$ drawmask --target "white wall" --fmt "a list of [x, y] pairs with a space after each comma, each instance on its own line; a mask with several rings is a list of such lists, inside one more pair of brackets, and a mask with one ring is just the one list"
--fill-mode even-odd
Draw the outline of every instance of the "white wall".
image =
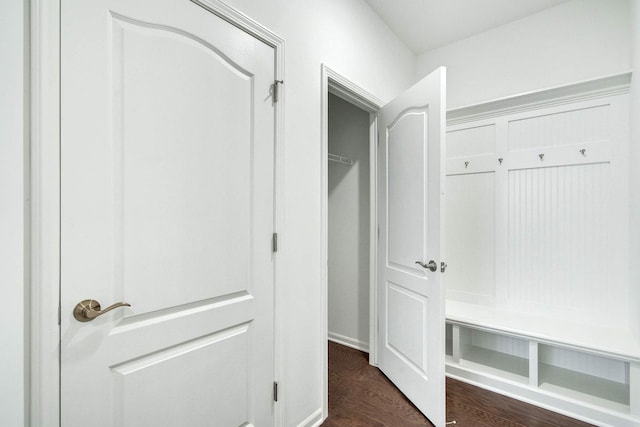
[[281, 295], [285, 295], [285, 300], [278, 313], [284, 320], [286, 345], [285, 366], [285, 378], [281, 380], [286, 426], [295, 426], [320, 409], [322, 404], [322, 344], [320, 332], [324, 321], [321, 306], [321, 237], [320, 233], [321, 171], [321, 64], [325, 63], [334, 70], [381, 99], [388, 100], [414, 81], [415, 57], [384, 25], [377, 15], [361, 0], [275, 0], [267, 1], [245, 0], [227, 0], [230, 4], [286, 39], [285, 103], [286, 107], [285, 142], [284, 214], [285, 230], [279, 230], [279, 257], [286, 266], [284, 283], [279, 283]]
[[0, 192], [0, 275], [2, 306], [0, 313], [0, 335], [2, 349], [0, 355], [0, 426], [17, 427], [25, 424], [26, 405], [25, 386], [28, 361], [25, 357], [28, 325], [25, 315], [26, 294], [24, 253], [25, 249], [25, 191], [27, 184], [25, 177], [27, 156], [25, 150], [28, 132], [26, 117], [27, 103], [24, 96], [26, 77], [25, 18], [25, 2], [21, 0], [3, 0], [0, 4]]
[[[630, 186], [630, 217], [631, 221], [630, 228], [630, 251], [631, 267], [630, 276], [632, 293], [631, 301], [640, 301], [640, 254], [640, 0], [633, 0], [630, 17], [632, 30], [632, 63], [633, 69], [630, 114], [631, 131], [630, 150]], [[637, 311], [631, 323], [637, 336], [640, 340], [640, 311]]]
[[630, 67], [629, 57], [631, 34], [629, 15], [630, 2], [635, 0], [574, 0], [555, 7], [463, 40], [425, 53], [418, 57], [416, 69], [418, 79], [441, 65], [447, 66], [448, 77], [447, 104], [450, 109], [523, 93], [554, 87], [628, 71]]
[[328, 114], [328, 152], [354, 160], [351, 166], [329, 161], [328, 176], [328, 324], [329, 337], [362, 349], [368, 349], [369, 339], [369, 259], [370, 241], [369, 113], [329, 93]]

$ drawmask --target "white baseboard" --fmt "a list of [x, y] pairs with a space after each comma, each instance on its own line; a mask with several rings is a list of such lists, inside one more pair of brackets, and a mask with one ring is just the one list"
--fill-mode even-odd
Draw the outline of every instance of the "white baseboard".
[[632, 415], [608, 409], [604, 407], [573, 399], [564, 398], [557, 394], [538, 389], [512, 381], [502, 379], [497, 376], [475, 372], [471, 369], [450, 364], [446, 365], [446, 376], [454, 379], [520, 401], [594, 425], [605, 427], [638, 427], [637, 419]]
[[297, 426], [298, 427], [319, 427], [324, 421], [323, 413], [322, 412], [322, 408], [319, 408]]
[[328, 332], [328, 340], [349, 347], [365, 352], [369, 353], [369, 344], [366, 342], [360, 341], [356, 339], [339, 334], [332, 332]]

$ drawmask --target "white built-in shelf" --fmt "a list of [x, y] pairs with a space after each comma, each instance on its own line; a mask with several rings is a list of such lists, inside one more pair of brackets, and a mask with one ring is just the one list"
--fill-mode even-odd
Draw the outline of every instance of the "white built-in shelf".
[[629, 384], [620, 383], [590, 375], [546, 364], [540, 364], [540, 380], [539, 389], [547, 391], [565, 397], [627, 414], [629, 413]]
[[639, 378], [637, 366], [633, 360], [604, 356], [599, 352], [571, 346], [564, 343], [553, 344], [549, 338], [544, 343], [528, 335], [519, 335], [512, 330], [500, 331], [493, 322], [490, 326], [474, 325], [448, 319], [445, 334], [446, 350], [445, 363], [448, 376], [515, 397], [520, 397], [527, 401], [600, 426], [640, 426], [639, 408], [633, 395], [637, 392]]
[[640, 300], [629, 297], [637, 285], [629, 279], [629, 252], [628, 205], [629, 95], [631, 76], [630, 72], [449, 110], [447, 114], [447, 135], [445, 244], [448, 254], [446, 317], [446, 375], [600, 426], [640, 427], [640, 327], [636, 326]]
[[460, 359], [460, 366], [473, 369], [478, 372], [503, 378], [507, 380], [524, 384], [528, 384], [528, 380], [529, 363], [528, 359], [519, 357], [496, 351], [474, 346], [471, 346]]
[[608, 95], [628, 91], [631, 79], [632, 72], [625, 73], [602, 77], [598, 79], [580, 82], [570, 85], [560, 86], [490, 101], [451, 109], [447, 111], [447, 124], [457, 123], [461, 121], [475, 121], [488, 117], [503, 116], [514, 112], [530, 110], [570, 102], [576, 102], [576, 100]]
[[502, 334], [516, 336], [544, 343], [549, 343], [582, 350], [615, 358], [615, 357], [640, 363], [640, 340], [627, 329], [620, 325], [614, 328], [599, 325], [576, 323], [568, 319], [557, 319], [527, 314], [517, 311], [503, 310], [493, 307], [450, 300], [446, 301], [446, 317], [448, 322], [472, 326], [477, 329], [491, 331], [498, 331]]

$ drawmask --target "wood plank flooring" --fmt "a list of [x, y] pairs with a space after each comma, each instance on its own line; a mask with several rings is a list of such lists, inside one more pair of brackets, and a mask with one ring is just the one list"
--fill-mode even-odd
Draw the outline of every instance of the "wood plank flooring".
[[[408, 427], [432, 425], [395, 387], [378, 369], [369, 365], [367, 354], [329, 341], [329, 416], [321, 427]], [[591, 425], [482, 389], [451, 379], [447, 379], [447, 421], [456, 420], [456, 427], [491, 427], [495, 426], [526, 427], [587, 427]]]

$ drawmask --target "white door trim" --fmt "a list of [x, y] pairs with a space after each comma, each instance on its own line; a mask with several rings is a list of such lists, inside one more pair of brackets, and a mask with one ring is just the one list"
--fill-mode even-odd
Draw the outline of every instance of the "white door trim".
[[321, 65], [321, 92], [322, 108], [321, 127], [322, 137], [320, 154], [321, 164], [321, 260], [320, 264], [321, 278], [321, 304], [322, 316], [320, 340], [323, 351], [322, 365], [323, 403], [323, 421], [328, 415], [328, 264], [328, 93], [330, 92], [366, 111], [370, 114], [370, 240], [370, 316], [369, 339], [369, 363], [377, 366], [377, 327], [377, 299], [376, 295], [377, 253], [377, 145], [378, 138], [377, 123], [377, 113], [383, 102], [379, 99], [330, 68], [325, 64]]
[[[31, 247], [30, 326], [30, 346], [29, 423], [32, 427], [60, 425], [59, 318], [60, 284], [60, 39], [60, 0], [30, 0], [31, 72]], [[274, 48], [276, 57], [275, 71], [276, 79], [284, 81], [284, 40], [260, 24], [219, 0], [191, 0], [197, 4]], [[275, 201], [274, 230], [285, 231], [283, 210], [284, 136], [284, 85], [279, 86], [279, 102], [275, 106], [276, 121], [275, 128]], [[275, 260], [274, 284], [275, 288], [275, 380], [285, 377], [283, 320], [279, 308], [283, 301], [282, 282], [283, 272], [282, 261]], [[275, 404], [275, 426], [284, 426], [284, 404]], [[279, 393], [279, 402], [285, 402], [286, 387], [282, 387]]]

